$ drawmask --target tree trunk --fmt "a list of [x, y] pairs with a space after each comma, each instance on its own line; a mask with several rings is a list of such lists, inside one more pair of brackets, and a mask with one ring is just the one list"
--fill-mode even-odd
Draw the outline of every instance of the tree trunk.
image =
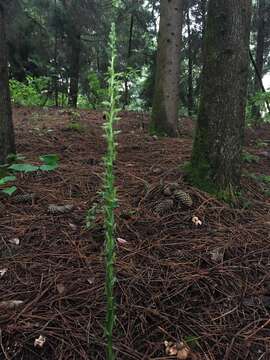
[[193, 64], [192, 47], [192, 43], [190, 23], [190, 15], [189, 13], [190, 9], [187, 9], [187, 19], [188, 39], [188, 113], [190, 117], [193, 113], [194, 106], [193, 105]]
[[202, 57], [203, 49], [202, 50], [203, 44], [203, 40], [205, 36], [206, 25], [207, 15], [207, 10], [208, 0], [200, 0], [200, 4], [201, 22], [201, 43], [199, 56], [200, 72], [199, 78], [198, 81], [198, 87], [201, 91], [202, 77], [202, 69], [203, 61]]
[[[262, 92], [266, 93], [267, 92], [265, 88], [263, 83], [262, 78], [258, 69], [257, 68], [256, 62], [253, 57], [251, 50], [249, 50], [249, 54], [250, 60], [251, 62], [255, 72], [255, 76], [256, 76], [260, 86]], [[270, 114], [270, 104], [267, 98], [266, 97], [265, 102], [266, 106], [269, 114]]]
[[[256, 58], [256, 68], [257, 73], [254, 78], [254, 94], [261, 90], [261, 84], [260, 79], [262, 79], [263, 72], [264, 56], [265, 40], [265, 36], [266, 14], [267, 16], [266, 9], [266, 5], [265, 0], [258, 0], [257, 26], [257, 35]], [[252, 110], [252, 114], [255, 121], [255, 125], [258, 125], [261, 119], [260, 108], [259, 106], [253, 105]]]
[[132, 47], [133, 29], [134, 21], [134, 17], [132, 13], [131, 17], [130, 24], [129, 36], [128, 49], [126, 65], [126, 71], [124, 83], [125, 88], [124, 97], [124, 108], [128, 105], [129, 101], [129, 97], [128, 78], [128, 74], [129, 68], [128, 70], [131, 55]]
[[150, 127], [150, 132], [155, 132], [162, 135], [177, 136], [178, 107], [179, 99], [179, 84], [180, 62], [180, 46], [182, 22], [182, 0], [161, 0], [160, 17], [160, 25], [158, 39], [157, 62], [154, 95], [152, 110], [152, 117]]
[[207, 4], [207, 0], [201, 0], [200, 6], [201, 10], [202, 18], [202, 37], [203, 37], [205, 32], [206, 26], [206, 20]]
[[7, 44], [6, 41], [5, 18], [4, 6], [0, 3], [0, 69], [0, 87], [1, 91], [0, 102], [0, 164], [4, 164], [6, 161], [7, 155], [16, 151], [15, 146], [15, 142], [13, 126], [12, 119], [12, 114], [9, 85], [8, 66]]
[[[58, 87], [58, 32], [57, 27], [55, 24], [54, 41], [54, 68], [53, 85], [55, 101], [55, 106], [58, 107], [59, 103], [58, 98], [59, 94]], [[57, 14], [57, 5], [56, 0], [54, 2], [54, 14], [56, 20]]]
[[54, 52], [54, 72], [52, 81], [54, 97], [55, 99], [55, 106], [57, 107], [59, 106], [59, 102], [58, 97], [59, 97], [58, 80], [58, 65], [57, 56], [58, 52], [57, 45], [57, 34], [55, 34]]
[[204, 42], [203, 59], [202, 87], [199, 112], [191, 162], [190, 175], [194, 183], [208, 191], [229, 191], [238, 187], [240, 183], [242, 148], [244, 136], [246, 95], [247, 89], [248, 57], [251, 11], [251, 0], [209, 0], [208, 7], [208, 18]]
[[69, 77], [70, 75], [70, 86], [69, 91], [68, 106], [76, 108], [77, 106], [78, 93], [79, 85], [80, 63], [81, 43], [81, 36], [82, 35], [78, 34], [74, 36], [71, 36], [70, 40], [71, 50], [71, 55], [70, 72]]

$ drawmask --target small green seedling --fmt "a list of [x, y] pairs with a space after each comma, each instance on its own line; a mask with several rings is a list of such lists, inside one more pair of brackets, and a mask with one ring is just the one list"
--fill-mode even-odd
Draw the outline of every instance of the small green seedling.
[[67, 130], [73, 131], [76, 132], [82, 132], [84, 131], [84, 127], [83, 126], [80, 122], [76, 121], [71, 121], [67, 126]]

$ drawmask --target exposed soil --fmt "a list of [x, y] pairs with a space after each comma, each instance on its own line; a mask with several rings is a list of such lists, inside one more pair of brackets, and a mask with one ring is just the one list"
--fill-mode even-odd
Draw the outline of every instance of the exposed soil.
[[[165, 354], [164, 341], [185, 342], [189, 348], [187, 359], [221, 360], [270, 359], [270, 218], [269, 185], [259, 179], [259, 174], [270, 175], [270, 127], [247, 132], [246, 151], [259, 157], [249, 160], [244, 169], [242, 201], [238, 206], [232, 207], [187, 184], [180, 167], [190, 158], [193, 127], [192, 120], [184, 119], [180, 137], [176, 139], [158, 139], [147, 134], [147, 115], [122, 112], [120, 121], [119, 150], [116, 171], [119, 204], [116, 210], [117, 237], [125, 239], [117, 243], [117, 280], [116, 289], [117, 319], [114, 336], [116, 359], [176, 359]], [[102, 114], [94, 111], [80, 111], [79, 128], [69, 128], [73, 115], [71, 111], [54, 109], [27, 109], [19, 108], [14, 110], [18, 152], [26, 156], [27, 162], [36, 163], [40, 155], [56, 153], [61, 157], [59, 168], [54, 172], [32, 173], [17, 176], [18, 194], [36, 193], [31, 202], [21, 203], [14, 202], [13, 197], [0, 197], [0, 270], [7, 269], [0, 279], [0, 359], [31, 360], [105, 359], [105, 340], [103, 328], [106, 308], [104, 292], [104, 236], [102, 226], [102, 214], [98, 214], [92, 230], [86, 230], [85, 223], [86, 212], [99, 198], [98, 191], [102, 190], [103, 156], [106, 148], [102, 133]], [[194, 205], [179, 208], [175, 206], [159, 215], [154, 211], [159, 203], [167, 199], [162, 188], [169, 182], [178, 182], [180, 189], [190, 194]], [[49, 212], [47, 207], [51, 205], [73, 205], [73, 209], [66, 213]], [[21, 300], [21, 305], [8, 310], [1, 301]], [[33, 346], [40, 334], [46, 338], [43, 347]], [[203, 224], [197, 226], [191, 221], [195, 215]], [[10, 244], [10, 240], [19, 238], [19, 245]]]

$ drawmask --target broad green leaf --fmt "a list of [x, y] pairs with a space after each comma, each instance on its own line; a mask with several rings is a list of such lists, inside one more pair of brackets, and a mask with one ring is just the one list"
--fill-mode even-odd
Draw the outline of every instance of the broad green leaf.
[[13, 187], [9, 187], [5, 189], [1, 190], [2, 192], [10, 196], [17, 190], [17, 187], [15, 186], [11, 186]]
[[39, 168], [39, 166], [37, 166], [30, 164], [11, 164], [13, 165], [9, 166], [9, 169], [12, 170], [19, 172], [26, 172], [24, 173], [30, 172], [34, 172], [38, 170]]
[[40, 160], [46, 165], [54, 165], [58, 164], [60, 158], [59, 157], [57, 154], [48, 154], [40, 156]]
[[16, 177], [14, 176], [7, 176], [0, 179], [0, 185], [3, 185], [7, 183], [8, 182], [17, 180], [16, 179]]
[[50, 165], [41, 165], [39, 168], [40, 170], [45, 171], [52, 171], [56, 169], [57, 167], [58, 169], [58, 164], [54, 164]]

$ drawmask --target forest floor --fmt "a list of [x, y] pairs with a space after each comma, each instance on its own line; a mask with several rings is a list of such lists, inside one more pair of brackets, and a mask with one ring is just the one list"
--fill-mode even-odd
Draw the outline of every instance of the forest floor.
[[[191, 186], [185, 181], [181, 167], [190, 158], [193, 127], [192, 120], [184, 119], [180, 137], [176, 139], [151, 137], [147, 132], [147, 115], [132, 113], [121, 113], [119, 147], [116, 171], [119, 204], [116, 210], [117, 232], [117, 280], [116, 289], [117, 319], [114, 336], [116, 358], [125, 360], [176, 359], [175, 348], [171, 348], [171, 358], [165, 351], [164, 341], [178, 343], [178, 358], [196, 360], [270, 359], [270, 200], [269, 196], [270, 126], [254, 131], [248, 130], [246, 149], [242, 201], [238, 206], [232, 207]], [[104, 236], [102, 226], [102, 215], [98, 214], [93, 229], [87, 230], [85, 226], [86, 211], [99, 199], [98, 191], [102, 190], [103, 156], [106, 148], [102, 133], [102, 113], [93, 111], [80, 111], [80, 117], [68, 110], [14, 108], [18, 153], [25, 155], [28, 162], [37, 163], [40, 155], [56, 153], [60, 156], [59, 168], [54, 172], [30, 173], [17, 176], [18, 194], [35, 193], [35, 197], [29, 202], [16, 202], [14, 197], [1, 197], [0, 236], [0, 359], [33, 360], [39, 359], [56, 360], [105, 359], [105, 343], [103, 326], [105, 317], [104, 274]], [[160, 215], [155, 212], [159, 203], [166, 199], [162, 189], [170, 182], [178, 182], [180, 189], [190, 194], [194, 204], [190, 207], [172, 208]], [[51, 204], [58, 205], [73, 205], [69, 212], [48, 211]], [[44, 346], [34, 346], [35, 340], [45, 338]], [[195, 215], [203, 224], [197, 226], [191, 221]], [[22, 301], [7, 309], [9, 300]], [[78, 125], [70, 125], [75, 115]]]

